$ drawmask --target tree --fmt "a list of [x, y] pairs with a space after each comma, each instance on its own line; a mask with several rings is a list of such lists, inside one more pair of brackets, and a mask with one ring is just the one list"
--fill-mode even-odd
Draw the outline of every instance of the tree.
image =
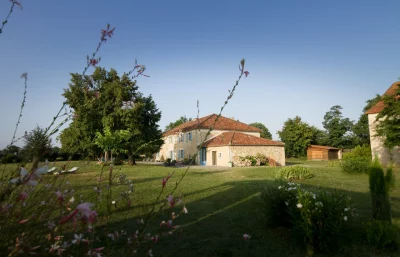
[[366, 101], [367, 105], [363, 108], [363, 112], [360, 116], [359, 120], [354, 125], [352, 128], [352, 131], [354, 139], [354, 143], [361, 146], [364, 145], [370, 145], [370, 137], [368, 119], [368, 115], [364, 113], [367, 111], [378, 102], [381, 100], [381, 96], [377, 94], [375, 97]]
[[12, 163], [19, 162], [22, 160], [21, 151], [20, 147], [12, 145], [9, 145], [1, 151], [0, 152], [0, 157], [1, 163]]
[[310, 128], [312, 132], [312, 136], [310, 144], [317, 145], [325, 145], [327, 140], [327, 136], [326, 132], [314, 126], [311, 126]]
[[39, 160], [40, 162], [41, 157], [48, 153], [51, 147], [51, 139], [45, 134], [45, 130], [39, 127], [36, 127], [35, 129], [28, 133], [24, 135], [23, 139], [24, 141], [23, 154], [27, 159], [31, 159], [33, 164], [32, 165], [32, 170], [35, 170], [38, 166]]
[[97, 145], [104, 151], [106, 152], [110, 151], [111, 155], [111, 160], [113, 160], [113, 153], [118, 154], [127, 152], [126, 147], [124, 147], [124, 144], [129, 140], [131, 136], [131, 132], [128, 130], [118, 130], [114, 132], [111, 131], [109, 127], [104, 129], [104, 134], [100, 133], [101, 132], [96, 132], [96, 136], [94, 142]]
[[268, 139], [272, 139], [272, 135], [269, 131], [267, 127], [263, 124], [259, 122], [255, 122], [248, 125], [255, 127], [256, 127], [260, 129], [261, 129], [260, 137]]
[[174, 122], [170, 122], [165, 128], [165, 131], [168, 131], [182, 124], [192, 120], [192, 118], [187, 118], [186, 115], [184, 116], [182, 116]]
[[62, 145], [62, 150], [74, 153], [79, 152], [79, 153], [93, 156], [99, 154], [102, 150], [95, 142], [96, 133], [102, 132], [107, 128], [113, 133], [120, 130], [130, 130], [131, 136], [124, 146], [130, 155], [137, 151], [145, 143], [152, 142], [152, 151], [156, 152], [163, 143], [156, 139], [162, 138], [158, 123], [161, 118], [161, 113], [158, 109], [151, 95], [147, 97], [143, 96], [139, 91], [135, 81], [130, 78], [128, 74], [119, 75], [114, 69], [107, 71], [103, 68], [97, 67], [92, 75], [88, 75], [83, 77], [79, 74], [71, 74], [71, 82], [69, 87], [63, 94], [66, 99], [69, 106], [73, 109], [74, 115], [73, 121], [68, 128], [64, 129], [59, 137]]
[[343, 118], [341, 110], [342, 106], [337, 105], [330, 108], [330, 111], [326, 112], [323, 123], [322, 123], [326, 131], [327, 135], [327, 141], [326, 143], [330, 146], [341, 148], [353, 148], [352, 138], [349, 134], [354, 123], [347, 118]]
[[305, 156], [307, 147], [311, 144], [313, 137], [313, 130], [307, 122], [303, 122], [299, 116], [294, 117], [296, 118], [290, 119], [290, 118], [285, 122], [283, 127], [281, 131], [277, 131], [281, 139], [285, 144], [285, 152], [287, 157], [296, 157]]
[[376, 116], [376, 121], [380, 120], [376, 127], [376, 135], [384, 138], [384, 145], [390, 149], [397, 146], [400, 146], [400, 84], [398, 84], [396, 89], [393, 95], [385, 95], [383, 98], [384, 105], [384, 109]]

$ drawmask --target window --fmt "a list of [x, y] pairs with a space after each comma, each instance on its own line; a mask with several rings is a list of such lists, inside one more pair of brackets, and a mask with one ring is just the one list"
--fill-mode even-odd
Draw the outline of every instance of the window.
[[180, 142], [184, 142], [184, 133], [181, 133], [180, 136], [179, 140]]
[[188, 133], [189, 137], [189, 141], [192, 141], [192, 132], [190, 132]]
[[189, 133], [186, 133], [186, 142], [190, 141], [189, 140]]
[[219, 153], [219, 158], [221, 158], [222, 157], [222, 153]]
[[173, 151], [170, 151], [169, 154], [170, 155], [169, 157], [172, 161], [173, 157]]
[[178, 158], [179, 158], [183, 159], [184, 157], [184, 151], [185, 150], [182, 149], [178, 150]]
[[169, 138], [169, 143], [172, 143], [172, 137], [171, 136], [167, 138]]

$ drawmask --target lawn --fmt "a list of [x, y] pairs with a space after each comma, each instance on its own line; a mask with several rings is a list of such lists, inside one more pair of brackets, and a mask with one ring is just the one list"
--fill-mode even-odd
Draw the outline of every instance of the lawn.
[[[159, 240], [152, 250], [154, 256], [303, 256], [302, 249], [294, 244], [290, 238], [290, 232], [280, 229], [268, 229], [265, 225], [262, 212], [263, 204], [259, 196], [263, 188], [274, 180], [274, 175], [277, 168], [271, 167], [233, 168], [220, 168], [216, 169], [201, 167], [192, 167], [174, 195], [182, 197], [182, 202], [172, 209], [167, 208], [158, 214], [151, 222], [149, 233], [162, 235], [163, 231], [171, 231], [160, 227], [160, 222], [171, 220], [171, 212], [180, 213], [179, 217], [173, 221], [173, 225], [179, 225], [172, 235], [161, 236]], [[126, 201], [118, 198], [119, 192], [127, 188], [115, 184], [112, 200], [116, 200], [116, 205], [111, 216], [107, 227], [101, 226], [97, 229], [106, 229], [107, 233], [123, 230], [132, 235], [140, 226], [138, 219], [144, 218], [151, 209], [162, 187], [162, 179], [172, 172], [176, 171], [167, 184], [160, 202], [164, 201], [180, 176], [185, 169], [155, 165], [138, 164], [137, 166], [116, 166], [114, 174], [118, 172], [127, 176], [134, 183], [134, 191], [132, 195], [132, 207], [128, 209]], [[309, 166], [314, 178], [298, 182], [310, 188], [336, 189], [352, 197], [360, 219], [368, 219], [371, 215], [370, 200], [367, 175], [351, 175], [342, 173], [337, 167], [327, 167], [324, 161], [316, 162], [293, 160], [289, 160], [287, 165], [298, 164]], [[105, 212], [105, 197], [102, 202], [96, 202], [94, 187], [98, 186], [98, 177], [100, 173], [101, 167], [95, 164], [87, 166], [82, 162], [74, 162], [69, 167], [76, 166], [82, 167], [77, 173], [59, 176], [60, 183], [64, 184], [68, 181], [69, 186], [76, 190], [74, 198], [97, 203], [93, 208], [102, 216]], [[391, 194], [392, 198], [392, 207], [394, 223], [400, 224], [400, 190], [396, 188]], [[359, 256], [384, 256], [363, 247], [357, 247], [353, 250]], [[112, 247], [124, 257], [124, 243], [122, 239], [115, 243], [107, 244], [108, 248]], [[243, 241], [243, 234], [249, 234], [252, 238]], [[184, 204], [189, 212], [180, 214]], [[46, 175], [45, 180], [52, 180], [54, 175]], [[396, 176], [400, 170], [396, 169]], [[101, 218], [100, 224], [105, 221]]]

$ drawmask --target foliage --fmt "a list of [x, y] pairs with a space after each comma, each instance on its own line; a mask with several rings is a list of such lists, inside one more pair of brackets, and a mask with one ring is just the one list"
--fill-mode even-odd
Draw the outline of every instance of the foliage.
[[348, 119], [350, 118], [343, 118], [341, 111], [342, 107], [338, 105], [331, 107], [330, 111], [326, 112], [323, 123], [322, 123], [327, 133], [327, 140], [326, 144], [333, 147], [344, 148], [352, 148], [352, 140], [349, 134], [353, 125], [353, 122]]
[[359, 120], [356, 122], [352, 128], [352, 131], [355, 145], [370, 145], [370, 137], [369, 128], [368, 115], [364, 113], [367, 111], [378, 102], [382, 99], [380, 95], [376, 95], [375, 97], [366, 101], [366, 105], [363, 110], [363, 112], [360, 116]]
[[291, 216], [294, 232], [298, 239], [302, 241], [306, 244], [308, 255], [313, 255], [314, 251], [329, 252], [333, 252], [341, 246], [341, 239], [345, 237], [349, 224], [355, 215], [354, 210], [351, 206], [350, 197], [344, 195], [336, 191], [330, 192], [323, 190], [316, 192], [298, 189], [298, 197], [295, 202], [289, 202], [288, 211]]
[[168, 131], [182, 124], [192, 120], [192, 118], [187, 118], [186, 115], [184, 116], [182, 116], [174, 122], [171, 122], [166, 126], [164, 131]]
[[338, 248], [340, 244], [340, 240], [345, 234], [355, 214], [354, 210], [351, 206], [350, 198], [337, 192], [329, 192], [324, 190], [312, 191], [304, 189], [298, 184], [290, 182], [286, 183], [278, 181], [266, 187], [266, 188], [261, 194], [264, 204], [264, 211], [267, 219], [267, 223], [271, 226], [284, 226], [293, 230], [293, 234], [302, 244], [306, 243], [308, 255], [312, 255], [315, 251], [331, 252]]
[[14, 163], [22, 161], [23, 157], [21, 154], [21, 150], [20, 147], [12, 145], [7, 146], [7, 147], [0, 151], [0, 159], [1, 163]]
[[327, 136], [326, 132], [314, 126], [311, 126], [312, 135], [310, 144], [317, 145], [326, 145], [327, 137]]
[[195, 159], [193, 158], [184, 158], [182, 162], [182, 164], [187, 165], [192, 164], [196, 164], [195, 161]]
[[267, 225], [271, 227], [277, 227], [284, 226], [289, 228], [292, 226], [291, 222], [291, 218], [287, 210], [288, 203], [296, 200], [297, 192], [297, 186], [295, 183], [289, 182], [288, 183], [282, 180], [276, 180], [265, 187], [262, 192], [260, 196], [263, 202], [263, 213], [264, 213]]
[[298, 165], [293, 165], [295, 166], [290, 166], [284, 167], [278, 170], [275, 176], [276, 176], [277, 179], [283, 179], [288, 180], [299, 179], [299, 180], [303, 179], [307, 179], [311, 177], [310, 170], [310, 169], [304, 166]]
[[373, 246], [378, 249], [399, 250], [400, 248], [400, 227], [391, 223], [387, 221], [375, 220], [371, 220], [365, 223], [365, 239], [368, 244]]
[[102, 149], [105, 151], [111, 151], [111, 159], [113, 153], [117, 154], [121, 153], [125, 153], [129, 150], [125, 149], [124, 144], [129, 140], [131, 136], [131, 132], [128, 130], [118, 130], [114, 132], [110, 132], [112, 131], [108, 128], [105, 128], [104, 130], [104, 134], [99, 133], [101, 132], [96, 132], [95, 143], [97, 145]]
[[306, 156], [306, 151], [307, 147], [311, 144], [314, 136], [315, 129], [312, 129], [310, 125], [305, 122], [303, 122], [299, 116], [294, 117], [296, 118], [290, 119], [290, 118], [285, 122], [283, 127], [281, 131], [277, 131], [281, 139], [285, 144], [285, 151], [286, 157], [295, 157]]
[[[157, 152], [162, 143], [161, 139], [161, 131], [159, 128], [158, 123], [161, 117], [161, 113], [158, 109], [151, 96], [145, 97], [139, 92], [135, 81], [130, 78], [130, 73], [125, 73], [121, 76], [114, 70], [106, 71], [105, 69], [97, 67], [92, 75], [71, 74], [71, 82], [69, 88], [65, 90], [64, 95], [68, 104], [74, 110], [74, 117], [73, 121], [67, 129], [64, 129], [60, 135], [60, 140], [62, 145], [62, 149], [70, 153], [79, 153], [83, 155], [97, 155], [101, 151], [94, 141], [97, 132], [102, 132], [105, 128], [109, 128], [112, 132], [120, 130], [130, 130], [132, 136], [126, 143], [126, 147], [131, 157], [136, 151], [140, 150], [144, 153]], [[145, 147], [140, 148], [143, 144], [153, 142]]]
[[372, 215], [373, 219], [387, 221], [391, 223], [392, 219], [391, 208], [391, 204], [390, 200], [389, 191], [393, 189], [395, 179], [391, 167], [387, 169], [386, 175], [384, 171], [377, 158], [376, 157], [369, 170], [369, 187], [371, 195], [372, 205]]
[[24, 146], [22, 150], [23, 154], [27, 160], [32, 160], [34, 167], [35, 168], [36, 168], [38, 163], [42, 157], [43, 156], [47, 154], [50, 150], [51, 144], [51, 140], [45, 133], [44, 129], [40, 128], [41, 127], [36, 127], [35, 129], [28, 133], [23, 137], [24, 141]]
[[370, 147], [366, 145], [362, 146], [358, 146], [354, 148], [351, 152], [344, 153], [342, 159], [340, 163], [340, 166], [343, 172], [350, 173], [368, 173], [369, 167], [371, 163], [372, 157]]
[[384, 109], [376, 116], [376, 121], [380, 120], [376, 127], [376, 136], [381, 136], [384, 138], [384, 142], [385, 146], [391, 149], [392, 148], [400, 145], [400, 88], [400, 84], [398, 84], [394, 96], [387, 95], [382, 98], [384, 103]]
[[255, 123], [251, 123], [248, 125], [261, 129], [260, 137], [268, 139], [272, 139], [272, 135], [268, 129], [265, 125], [259, 122], [253, 122]]

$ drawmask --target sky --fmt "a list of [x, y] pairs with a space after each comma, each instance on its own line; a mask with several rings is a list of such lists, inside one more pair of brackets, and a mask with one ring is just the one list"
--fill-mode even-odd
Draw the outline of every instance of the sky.
[[[260, 122], [266, 125], [275, 139], [279, 139], [277, 132], [288, 118], [293, 118], [297, 115], [310, 124], [322, 128], [323, 115], [334, 105], [342, 106], [343, 116], [357, 121], [367, 100], [384, 92], [400, 75], [400, 23], [398, 19], [399, 1], [346, 0], [330, 1], [311, 0], [303, 1], [237, 1], [233, 0], [173, 1], [109, 1], [85, 0], [53, 1], [49, 0], [33, 1], [22, 1], [23, 10], [14, 9], [0, 37], [0, 101], [1, 116], [0, 135], [0, 150], [10, 143], [19, 113], [24, 89], [24, 82], [20, 75], [28, 72], [28, 86], [26, 102], [17, 137], [37, 126], [44, 127], [48, 126], [64, 101], [62, 94], [70, 81], [70, 73], [81, 73], [86, 64], [86, 55], [94, 52], [100, 37], [100, 30], [110, 23], [112, 27], [116, 27], [114, 36], [100, 49], [101, 61], [99, 65], [108, 69], [113, 67], [121, 74], [133, 68], [135, 58], [141, 64], [146, 65], [149, 78], [143, 77], [138, 78], [139, 91], [146, 95], [152, 95], [158, 107], [162, 111], [161, 128], [183, 115], [197, 117], [197, 99], [200, 103], [200, 117], [218, 112], [239, 74], [238, 65], [242, 57], [246, 59], [245, 69], [251, 73], [241, 80], [234, 96], [221, 115], [235, 118], [245, 123]], [[11, 4], [8, 0], [0, 0], [0, 21], [4, 20]]]

